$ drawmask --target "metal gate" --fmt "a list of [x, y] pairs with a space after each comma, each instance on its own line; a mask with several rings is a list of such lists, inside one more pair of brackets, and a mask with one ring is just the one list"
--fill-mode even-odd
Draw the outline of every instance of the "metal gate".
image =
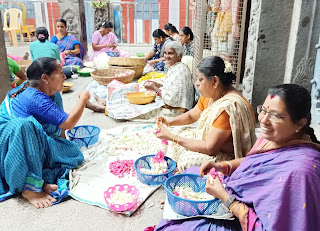
[[312, 88], [311, 94], [312, 100], [312, 106], [311, 110], [312, 116], [312, 123], [315, 124], [320, 125], [320, 34], [319, 36], [319, 40], [318, 44], [314, 47], [317, 49], [317, 54], [315, 64], [314, 74], [314, 78], [311, 80]]
[[[196, 74], [195, 70], [198, 63], [205, 57], [213, 55], [219, 56], [231, 63], [233, 70], [237, 77], [236, 83], [236, 87], [239, 87], [241, 72], [243, 48], [245, 29], [247, 6], [247, 0], [238, 0], [237, 4], [233, 4], [226, 0], [221, 0], [218, 8], [215, 4], [215, 1], [211, 0], [200, 0], [196, 2], [196, 16], [193, 24], [194, 38], [194, 69], [193, 73], [194, 77]], [[231, 14], [236, 14], [236, 18], [235, 16]]]

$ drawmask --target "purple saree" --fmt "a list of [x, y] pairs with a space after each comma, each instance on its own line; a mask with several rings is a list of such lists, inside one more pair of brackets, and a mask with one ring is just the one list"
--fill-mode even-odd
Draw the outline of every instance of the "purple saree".
[[76, 55], [71, 54], [67, 55], [64, 57], [65, 61], [65, 66], [74, 65], [79, 65], [81, 69], [82, 68], [84, 67], [83, 63], [82, 59], [83, 60], [85, 53], [84, 47], [82, 45], [77, 39], [74, 35], [68, 35], [59, 40], [58, 39], [56, 36], [53, 36], [50, 41], [50, 42], [54, 43], [59, 47], [60, 53], [64, 52], [66, 50], [73, 50], [75, 49], [75, 45], [79, 45], [80, 49], [80, 53]]
[[[238, 200], [247, 204], [250, 208], [248, 215], [248, 230], [270, 230], [274, 231], [299, 230], [306, 230], [311, 231], [319, 230], [320, 226], [320, 204], [317, 200], [320, 194], [320, 153], [313, 144], [301, 144], [299, 145], [293, 145], [264, 153], [247, 156], [233, 174], [225, 179], [226, 189], [230, 194], [234, 194]], [[188, 220], [172, 221], [162, 220], [155, 230], [159, 231], [166, 230], [209, 230], [241, 230], [240, 223], [236, 221], [232, 222], [224, 220], [204, 219], [186, 219]]]

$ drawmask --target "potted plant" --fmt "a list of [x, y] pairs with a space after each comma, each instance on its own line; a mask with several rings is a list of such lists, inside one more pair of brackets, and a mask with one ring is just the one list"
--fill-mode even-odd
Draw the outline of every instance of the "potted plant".
[[95, 8], [102, 8], [106, 6], [109, 2], [109, 0], [105, 0], [105, 1], [100, 0], [98, 1], [92, 1], [92, 3], [91, 3], [94, 9]]

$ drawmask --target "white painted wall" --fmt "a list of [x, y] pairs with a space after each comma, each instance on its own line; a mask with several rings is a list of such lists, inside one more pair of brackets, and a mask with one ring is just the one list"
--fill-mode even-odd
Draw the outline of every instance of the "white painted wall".
[[180, 19], [180, 0], [169, 0], [169, 20], [168, 22], [173, 24], [177, 29], [179, 32], [180, 27], [179, 23]]
[[[145, 43], [145, 41], [143, 41], [143, 39], [145, 32], [146, 28], [145, 27], [143, 32], [143, 23], [142, 19], [137, 19], [135, 23], [137, 24], [135, 25], [137, 29], [136, 31], [137, 35], [137, 43]], [[152, 33], [154, 30], [159, 28], [159, 20], [157, 19], [153, 19], [152, 22], [152, 29], [149, 36], [152, 38], [152, 34]], [[151, 41], [151, 45], [152, 44], [154, 43], [153, 38]]]

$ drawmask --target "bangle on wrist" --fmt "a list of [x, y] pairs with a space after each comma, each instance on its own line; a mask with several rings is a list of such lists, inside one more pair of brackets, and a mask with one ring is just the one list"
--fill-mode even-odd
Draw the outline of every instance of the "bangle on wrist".
[[232, 171], [232, 166], [230, 162], [229, 161], [225, 161], [225, 162], [228, 166], [228, 170], [229, 169], [227, 173], [227, 175], [231, 175]]
[[230, 195], [228, 198], [223, 204], [226, 209], [229, 209], [230, 206], [235, 199], [235, 196], [234, 195]]
[[221, 163], [223, 166], [224, 167], [223, 174], [226, 175], [229, 173], [229, 165], [224, 161], [221, 162]]

